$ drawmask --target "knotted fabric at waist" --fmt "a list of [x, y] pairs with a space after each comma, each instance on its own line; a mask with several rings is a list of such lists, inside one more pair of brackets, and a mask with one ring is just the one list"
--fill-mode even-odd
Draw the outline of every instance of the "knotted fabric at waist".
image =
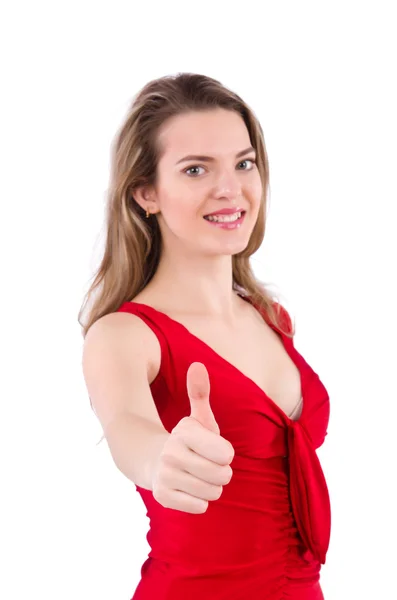
[[304, 428], [299, 421], [291, 421], [288, 426], [288, 439], [290, 474], [289, 480], [291, 501], [292, 507], [298, 530], [307, 549], [319, 561], [324, 565], [329, 544], [331, 525], [331, 514], [330, 501], [326, 482], [321, 465], [311, 440]]

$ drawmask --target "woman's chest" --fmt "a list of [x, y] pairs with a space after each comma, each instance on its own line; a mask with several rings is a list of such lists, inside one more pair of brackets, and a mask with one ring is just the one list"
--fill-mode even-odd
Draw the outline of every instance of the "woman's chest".
[[290, 415], [298, 408], [292, 418], [299, 418], [301, 411], [298, 406], [302, 395], [300, 371], [290, 356], [280, 336], [266, 323], [255, 320], [252, 323], [248, 321], [245, 326], [233, 331], [223, 326], [202, 322], [192, 319], [183, 324], [187, 328], [186, 335], [194, 335], [193, 343], [205, 345], [212, 358], [221, 362], [224, 371], [228, 369], [236, 370], [249, 379], [286, 414]]

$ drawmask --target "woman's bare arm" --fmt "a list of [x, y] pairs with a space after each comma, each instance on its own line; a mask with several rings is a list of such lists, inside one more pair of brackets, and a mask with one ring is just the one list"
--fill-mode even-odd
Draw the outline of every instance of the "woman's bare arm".
[[112, 313], [101, 318], [91, 326], [85, 338], [83, 354], [83, 372], [87, 388], [94, 410], [101, 424], [113, 459], [116, 465], [123, 474], [137, 485], [146, 489], [152, 489], [151, 474], [164, 444], [170, 435], [162, 425], [149, 386], [159, 368], [161, 357], [160, 345], [155, 335], [139, 317], [125, 313]]

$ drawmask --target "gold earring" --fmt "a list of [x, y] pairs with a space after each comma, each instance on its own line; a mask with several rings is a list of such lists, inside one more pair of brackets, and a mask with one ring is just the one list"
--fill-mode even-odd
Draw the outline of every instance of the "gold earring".
[[150, 213], [147, 209], [146, 211], [146, 218], [149, 218], [150, 214]]

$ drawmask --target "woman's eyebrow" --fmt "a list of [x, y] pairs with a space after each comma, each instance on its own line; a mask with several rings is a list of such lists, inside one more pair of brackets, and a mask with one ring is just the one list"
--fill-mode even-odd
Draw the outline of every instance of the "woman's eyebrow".
[[[180, 159], [176, 164], [178, 164], [182, 162], [194, 160], [204, 162], [212, 162], [215, 160], [213, 157], [200, 155], [189, 155]], [[236, 154], [236, 158], [238, 158], [250, 152], [256, 150], [251, 146], [246, 149], [241, 151]]]

